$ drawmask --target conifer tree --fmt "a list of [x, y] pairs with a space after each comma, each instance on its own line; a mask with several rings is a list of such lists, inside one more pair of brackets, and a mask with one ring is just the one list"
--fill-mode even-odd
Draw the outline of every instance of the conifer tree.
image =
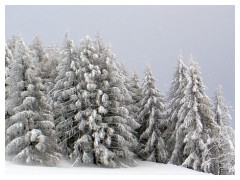
[[130, 80], [129, 81], [129, 90], [131, 94], [132, 98], [132, 102], [130, 108], [130, 116], [131, 114], [133, 118], [138, 122], [139, 122], [138, 115], [141, 105], [140, 104], [141, 99], [142, 101], [143, 96], [142, 91], [141, 82], [136, 71], [134, 71], [134, 73], [132, 75]]
[[47, 93], [53, 88], [54, 84], [54, 82], [58, 74], [57, 73], [57, 67], [59, 63], [61, 60], [61, 52], [58, 47], [57, 47], [54, 45], [52, 45], [45, 50], [43, 46], [43, 44], [39, 38], [39, 37], [36, 36], [33, 40], [29, 47], [30, 51], [31, 58], [33, 59], [36, 64], [38, 70], [44, 85], [46, 86], [46, 93]]
[[[170, 89], [167, 96], [166, 113], [167, 118], [165, 123], [164, 121], [164, 125], [166, 128], [163, 135], [166, 142], [166, 148], [168, 152], [168, 156], [170, 157], [173, 151], [175, 143], [176, 143], [176, 125], [179, 119], [178, 118], [178, 113], [183, 103], [182, 98], [183, 100], [185, 96], [184, 92], [187, 86], [188, 82], [188, 78], [187, 67], [184, 65], [182, 55], [181, 57], [181, 53], [178, 58], [177, 63], [176, 70], [173, 76], [173, 80], [172, 80]], [[174, 164], [178, 164], [178, 162], [170, 162]], [[176, 159], [174, 160], [179, 160], [177, 159]]]
[[[9, 63], [7, 70], [6, 68], [5, 77], [5, 83], [6, 87], [5, 91], [6, 95], [5, 102], [5, 120], [6, 124], [5, 129], [7, 129], [8, 128], [7, 123], [9, 121], [9, 117], [11, 117], [14, 113], [13, 109], [21, 104], [20, 96], [22, 92], [23, 88], [23, 61], [22, 59], [24, 55], [25, 49], [26, 48], [21, 37], [15, 37], [14, 40], [14, 53], [11, 59], [12, 59]], [[6, 138], [6, 144], [10, 143], [9, 142], [8, 138]], [[5, 56], [9, 56], [11, 54], [7, 55]]]
[[145, 78], [143, 84], [143, 98], [141, 101], [141, 106], [138, 117], [140, 121], [141, 126], [139, 132], [139, 141], [141, 148], [139, 155], [142, 159], [161, 163], [165, 163], [167, 159], [167, 153], [165, 148], [165, 144], [163, 139], [161, 130], [160, 123], [163, 119], [163, 115], [165, 103], [165, 96], [159, 92], [155, 85], [155, 80], [149, 66], [146, 68], [145, 74]]
[[50, 45], [46, 50], [46, 58], [44, 58], [44, 60], [41, 66], [42, 75], [43, 79], [43, 82], [47, 89], [46, 90], [47, 94], [51, 91], [55, 84], [55, 81], [58, 75], [57, 66], [58, 68], [59, 63], [61, 60], [61, 55], [62, 57], [61, 51], [59, 47], [55, 45]]
[[17, 56], [16, 55], [16, 53], [15, 53], [17, 50], [17, 44], [19, 41], [20, 36], [19, 36], [13, 35], [15, 36], [11, 36], [13, 37], [9, 39], [6, 41], [7, 48], [8, 47], [11, 52], [13, 57]]
[[98, 35], [95, 41], [87, 37], [83, 40], [81, 44], [80, 62], [82, 67], [80, 71], [82, 79], [77, 87], [78, 92], [81, 97], [80, 101], [76, 104], [79, 109], [76, 119], [78, 119], [79, 123], [80, 134], [79, 138], [74, 145], [74, 151], [72, 155], [76, 160], [75, 163], [86, 162], [91, 162], [95, 164], [111, 167], [125, 166], [127, 161], [129, 161], [134, 158], [134, 154], [131, 150], [131, 147], [137, 145], [137, 140], [131, 132], [131, 128], [134, 124], [138, 124], [129, 115], [127, 108], [125, 106], [128, 93], [127, 89], [124, 83], [124, 79], [123, 75], [119, 69], [114, 56], [109, 47], [102, 40]]
[[64, 157], [68, 158], [73, 151], [73, 147], [74, 137], [78, 131], [76, 126], [74, 117], [77, 113], [75, 104], [78, 98], [76, 92], [76, 88], [77, 84], [76, 79], [76, 75], [75, 71], [77, 70], [76, 66], [77, 56], [76, 52], [74, 48], [73, 42], [70, 38], [68, 33], [65, 36], [64, 46], [62, 54], [62, 59], [57, 68], [58, 74], [55, 80], [55, 84], [53, 88], [49, 93], [52, 99], [51, 103], [53, 108], [54, 114], [54, 119], [56, 127], [57, 135], [58, 139], [58, 143], [62, 150]]
[[214, 102], [214, 106], [215, 120], [220, 127], [220, 132], [217, 137], [217, 139], [219, 151], [218, 164], [219, 162], [219, 174], [228, 175], [235, 174], [235, 168], [234, 170], [235, 162], [235, 142], [234, 131], [230, 125], [231, 116], [230, 116], [228, 108], [224, 103], [223, 94], [222, 96], [221, 86], [219, 86], [216, 92]]
[[[43, 46], [42, 42], [38, 36], [36, 36], [32, 41], [29, 47], [29, 49], [32, 60], [38, 63], [43, 63], [44, 59], [46, 58], [45, 51], [43, 47]], [[39, 66], [41, 66], [40, 64]]]
[[74, 152], [70, 155], [73, 161], [74, 161], [74, 165], [78, 165], [82, 163], [90, 163], [97, 164], [97, 159], [94, 148], [94, 137], [93, 135], [95, 131], [100, 129], [100, 126], [96, 123], [102, 119], [101, 114], [97, 110], [97, 106], [101, 103], [101, 99], [102, 91], [96, 88], [101, 74], [101, 72], [96, 62], [94, 62], [98, 56], [93, 44], [93, 41], [88, 37], [87, 37], [81, 41], [79, 52], [79, 60], [77, 64], [80, 68], [76, 72], [76, 76], [78, 84], [77, 83], [76, 90], [78, 98], [75, 104], [77, 109], [77, 113], [75, 116], [75, 120], [77, 124], [78, 130], [78, 134], [74, 142]]
[[[142, 98], [142, 89], [140, 86], [140, 81], [136, 72], [135, 71], [131, 77], [128, 77], [127, 71], [123, 66], [123, 75], [125, 75], [125, 81], [126, 87], [131, 97], [127, 98], [128, 99], [126, 102], [126, 108], [127, 108], [129, 112], [129, 116], [137, 122], [137, 124], [133, 124], [133, 127], [131, 127], [132, 131], [132, 133], [138, 140], [138, 133], [140, 126], [139, 122], [138, 115], [140, 108], [140, 101]], [[140, 149], [139, 142], [138, 145], [132, 148], [132, 151], [136, 154], [138, 154]]]
[[[18, 102], [12, 103], [12, 107], [11, 116], [6, 123], [6, 155], [15, 161], [26, 164], [37, 164], [46, 165], [50, 166], [55, 165], [60, 161], [61, 156], [58, 152], [58, 147], [56, 143], [53, 119], [51, 112], [51, 108], [46, 102], [44, 95], [44, 87], [41, 82], [41, 78], [37, 78], [36, 70], [28, 51], [22, 39], [18, 39], [18, 50], [16, 60], [18, 71], [11, 72], [10, 76], [17, 76], [21, 78], [19, 82], [14, 82], [16, 84], [12, 84], [12, 90], [18, 89], [18, 93], [10, 100], [18, 100]], [[22, 85], [19, 88], [19, 83]]]
[[[9, 80], [9, 75], [10, 69], [13, 67], [10, 67], [10, 63], [11, 64], [13, 60], [13, 56], [11, 51], [5, 43], [5, 100], [7, 100], [9, 95], [9, 87], [10, 83]], [[6, 116], [8, 116], [7, 113]]]
[[172, 154], [170, 158], [170, 162], [175, 164], [201, 171], [215, 173], [216, 169], [217, 169], [215, 161], [210, 150], [214, 146], [211, 141], [213, 140], [218, 131], [216, 123], [214, 121], [214, 116], [211, 110], [211, 104], [209, 99], [205, 93], [205, 87], [200, 76], [199, 69], [196, 62], [195, 63], [191, 57], [191, 62], [189, 69], [189, 79], [187, 87], [184, 91], [184, 96], [181, 100], [182, 105], [179, 110], [177, 115], [178, 117], [178, 121], [176, 125], [175, 132], [176, 133], [174, 149]]

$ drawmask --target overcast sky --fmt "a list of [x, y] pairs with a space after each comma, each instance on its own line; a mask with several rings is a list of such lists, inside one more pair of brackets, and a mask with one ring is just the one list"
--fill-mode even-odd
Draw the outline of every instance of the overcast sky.
[[[207, 87], [206, 91], [209, 97], [213, 97], [218, 84], [222, 84], [224, 96], [228, 106], [231, 105], [234, 111], [235, 100], [235, 45], [234, 6], [6, 6], [6, 38], [10, 38], [13, 34], [21, 34], [27, 44], [29, 44], [35, 35], [39, 36], [46, 46], [52, 43], [62, 44], [65, 32], [69, 32], [76, 45], [86, 35], [94, 36], [96, 32], [100, 32], [105, 40], [109, 42], [119, 61], [124, 63], [127, 68], [131, 73], [134, 67], [142, 78], [146, 63], [150, 65], [157, 80], [157, 85], [161, 92], [165, 92], [168, 90], [176, 64], [176, 60], [180, 49], [182, 50], [184, 58], [184, 62], [188, 65], [190, 53], [200, 64], [203, 81]], [[235, 119], [234, 112], [232, 111], [233, 120]]]

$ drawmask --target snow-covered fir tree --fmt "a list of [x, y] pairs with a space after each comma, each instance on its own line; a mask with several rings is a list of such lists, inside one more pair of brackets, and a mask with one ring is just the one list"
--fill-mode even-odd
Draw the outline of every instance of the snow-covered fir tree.
[[131, 94], [132, 98], [133, 101], [131, 102], [130, 111], [130, 115], [138, 122], [139, 122], [138, 115], [141, 105], [140, 104], [143, 97], [141, 84], [142, 84], [136, 71], [134, 71], [129, 81], [129, 90]]
[[53, 88], [54, 84], [54, 82], [58, 74], [57, 73], [57, 67], [59, 63], [61, 60], [61, 52], [59, 48], [55, 45], [52, 45], [45, 50], [43, 46], [43, 44], [39, 38], [39, 37], [36, 36], [31, 43], [29, 47], [31, 57], [37, 65], [37, 68], [39, 72], [39, 74], [43, 82], [43, 83], [46, 87], [46, 93], [47, 93]]
[[55, 84], [55, 81], [58, 75], [57, 66], [58, 68], [59, 63], [61, 60], [61, 56], [62, 56], [60, 48], [59, 48], [55, 45], [50, 45], [46, 50], [46, 58], [44, 58], [44, 60], [41, 66], [41, 67], [43, 82], [47, 89], [46, 88], [46, 92], [49, 93], [49, 91], [51, 91]]
[[81, 41], [80, 49], [78, 54], [80, 61], [76, 62], [78, 66], [80, 66], [79, 70], [76, 71], [76, 76], [78, 84], [77, 83], [76, 90], [78, 99], [75, 104], [76, 105], [77, 113], [75, 116], [75, 120], [77, 124], [77, 131], [78, 131], [76, 139], [74, 141], [74, 150], [70, 156], [76, 166], [82, 163], [90, 163], [97, 164], [97, 156], [95, 152], [94, 146], [95, 140], [94, 135], [95, 131], [99, 130], [100, 128], [97, 122], [101, 120], [101, 115], [98, 111], [97, 105], [98, 106], [102, 99], [101, 100], [102, 91], [96, 88], [101, 74], [101, 72], [97, 64], [94, 62], [98, 56], [93, 44], [93, 41], [88, 37], [87, 37]]
[[228, 107], [224, 104], [224, 101], [221, 89], [221, 86], [219, 86], [216, 92], [214, 102], [214, 106], [215, 120], [220, 127], [220, 132], [217, 136], [217, 139], [219, 151], [218, 164], [219, 162], [219, 174], [224, 175], [230, 175], [235, 174], [235, 138], [234, 131], [230, 125], [231, 117], [229, 113]]
[[[12, 106], [11, 108], [12, 98], [13, 94], [10, 93], [17, 93], [15, 92], [10, 90], [10, 88], [13, 82], [12, 81], [12, 77], [9, 75], [14, 72], [11, 70], [13, 67], [14, 61], [13, 56], [11, 51], [8, 47], [6, 43], [5, 46], [5, 121], [7, 122], [10, 116], [11, 116], [11, 112]], [[8, 141], [4, 142], [7, 143], [7, 142]]]
[[76, 79], [76, 75], [75, 71], [77, 70], [76, 67], [77, 56], [76, 52], [74, 48], [73, 42], [70, 38], [68, 32], [65, 36], [64, 45], [62, 54], [61, 59], [57, 68], [58, 74], [56, 78], [54, 88], [49, 92], [49, 96], [53, 99], [51, 103], [53, 108], [54, 115], [54, 119], [56, 127], [58, 142], [62, 150], [64, 157], [68, 158], [73, 151], [73, 147], [74, 137], [78, 131], [76, 126], [74, 117], [77, 113], [75, 104], [78, 98], [76, 92], [76, 88], [77, 84]]
[[[21, 37], [14, 37], [14, 54], [13, 54], [5, 73], [5, 86], [6, 84], [5, 91], [6, 95], [5, 100], [5, 120], [6, 124], [5, 129], [9, 128], [8, 127], [7, 122], [9, 121], [9, 117], [11, 117], [14, 113], [13, 109], [21, 104], [20, 96], [23, 89], [23, 66], [22, 59], [24, 55], [25, 49], [26, 48]], [[9, 142], [8, 138], [6, 138], [6, 144], [10, 143]], [[6, 57], [10, 56], [10, 54], [6, 54]], [[9, 50], [12, 52], [10, 49]]]
[[84, 163], [88, 162], [100, 165], [111, 167], [125, 166], [129, 160], [130, 162], [134, 157], [134, 153], [131, 151], [133, 146], [137, 146], [137, 140], [131, 132], [133, 125], [137, 126], [135, 120], [130, 117], [127, 109], [125, 106], [128, 93], [127, 89], [124, 83], [124, 79], [123, 75], [119, 69], [114, 56], [108, 45], [105, 44], [99, 36], [97, 36], [96, 40], [92, 40], [87, 36], [81, 43], [80, 54], [81, 62], [81, 75], [83, 78], [77, 87], [78, 95], [82, 98], [75, 104], [79, 108], [78, 113], [75, 117], [79, 122], [79, 128], [80, 132], [79, 139], [75, 142], [72, 157], [76, 159], [75, 163]]
[[175, 138], [175, 142], [174, 149], [170, 158], [169, 162], [175, 164], [194, 169], [200, 171], [216, 173], [218, 167], [216, 167], [216, 161], [214, 151], [215, 144], [214, 144], [213, 140], [215, 136], [218, 132], [217, 126], [214, 120], [214, 115], [211, 109], [211, 105], [210, 101], [208, 97], [205, 93], [205, 87], [200, 76], [199, 69], [196, 62], [195, 63], [191, 57], [191, 60], [189, 70], [189, 79], [187, 87], [184, 91], [184, 97], [181, 98], [181, 106], [179, 110], [177, 115], [178, 119], [175, 129], [174, 133], [176, 133]]
[[42, 42], [38, 36], [34, 37], [34, 38], [29, 46], [29, 53], [33, 62], [34, 64], [35, 62], [36, 69], [38, 72], [38, 73], [42, 79], [42, 81], [44, 81], [42, 65], [46, 63], [47, 59], [46, 61], [46, 54], [44, 49], [43, 46]]
[[[133, 119], [135, 120], [133, 121], [138, 123], [129, 124], [132, 131], [131, 133], [136, 137], [138, 138], [138, 131], [140, 127], [139, 121], [138, 118], [140, 100], [142, 97], [141, 95], [142, 89], [140, 86], [138, 90], [136, 90], [136, 85], [137, 87], [140, 83], [140, 81], [136, 72], [136, 70], [131, 77], [129, 77], [128, 72], [124, 64], [118, 63], [117, 62], [118, 68], [122, 73], [122, 77], [128, 93], [126, 95], [125, 101], [125, 105], [129, 113], [129, 116]], [[138, 153], [140, 149], [139, 145], [138, 144], [137, 146], [133, 147], [132, 150], [136, 155]], [[134, 80], [131, 79], [134, 78]]]
[[[11, 51], [7, 45], [6, 43], [5, 46], [5, 70], [7, 73], [10, 64], [13, 58], [12, 52]], [[5, 77], [6, 79], [6, 76]]]
[[167, 153], [165, 147], [165, 143], [163, 139], [160, 124], [162, 120], [163, 122], [165, 103], [165, 96], [161, 93], [159, 91], [156, 87], [155, 82], [156, 81], [151, 71], [149, 65], [145, 72], [145, 76], [143, 84], [143, 99], [139, 102], [141, 102], [141, 106], [138, 118], [140, 121], [141, 126], [139, 132], [139, 141], [141, 148], [139, 155], [141, 159], [147, 160], [160, 163], [165, 163], [167, 159]]
[[46, 57], [42, 42], [38, 36], [34, 37], [34, 38], [29, 46], [29, 51], [31, 52], [29, 52], [32, 57], [31, 57], [33, 61], [35, 61], [39, 63], [42, 63]]
[[13, 60], [13, 56], [11, 51], [8, 47], [6, 43], [5, 45], [5, 100], [8, 99], [9, 94], [8, 94], [9, 92], [8, 91], [9, 83], [11, 82], [8, 82], [9, 78], [10, 67], [11, 69], [10, 65]]
[[17, 36], [16, 35], [12, 36], [9, 40], [8, 38], [6, 42], [7, 46], [11, 52], [13, 57], [15, 57], [15, 53], [17, 50], [17, 42], [20, 40], [18, 39], [22, 36]]
[[[11, 100], [18, 102], [10, 103], [12, 110], [10, 113], [11, 115], [6, 122], [6, 149], [5, 147], [6, 154], [9, 158], [15, 161], [26, 164], [38, 164], [52, 166], [57, 164], [60, 160], [61, 156], [58, 152], [58, 147], [56, 142], [53, 119], [51, 111], [51, 106], [47, 104], [44, 95], [44, 87], [41, 81], [41, 78], [38, 78], [34, 64], [30, 57], [29, 52], [22, 39], [19, 37], [17, 44], [16, 62], [14, 62], [13, 70], [10, 74], [10, 76], [18, 76], [18, 83], [13, 77], [14, 84], [9, 87], [11, 91], [18, 90]], [[16, 69], [19, 71], [15, 71], [15, 65]]]
[[[186, 90], [188, 81], [188, 72], [187, 68], [183, 62], [183, 58], [181, 54], [180, 54], [178, 58], [175, 72], [172, 80], [170, 89], [167, 95], [166, 112], [166, 122], [163, 123], [166, 129], [163, 135], [166, 142], [166, 148], [168, 152], [168, 157], [170, 157], [173, 151], [175, 143], [176, 143], [176, 125], [179, 119], [178, 114], [179, 111], [181, 107], [184, 103], [182, 100], [185, 96], [184, 91]], [[179, 164], [179, 162], [170, 161], [174, 164]], [[173, 160], [179, 160], [177, 158]]]

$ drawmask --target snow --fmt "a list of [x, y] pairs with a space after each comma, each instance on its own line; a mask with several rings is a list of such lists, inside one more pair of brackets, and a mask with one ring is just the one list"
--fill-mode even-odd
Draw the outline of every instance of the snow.
[[124, 168], [105, 168], [97, 166], [90, 165], [86, 165], [79, 167], [72, 167], [72, 165], [67, 162], [62, 163], [59, 167], [48, 167], [32, 166], [20, 165], [9, 161], [5, 161], [5, 174], [7, 175], [11, 174], [12, 175], [34, 175], [39, 175], [43, 174], [48, 175], [53, 174], [62, 175], [60, 174], [77, 175], [85, 175], [89, 174], [94, 175], [212, 175], [205, 173], [196, 171], [182, 167], [174, 165], [168, 164], [163, 164], [138, 160], [137, 163], [138, 164], [134, 167]]

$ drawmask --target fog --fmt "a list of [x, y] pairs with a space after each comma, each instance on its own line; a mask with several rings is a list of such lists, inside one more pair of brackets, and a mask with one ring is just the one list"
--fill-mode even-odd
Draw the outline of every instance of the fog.
[[214, 92], [220, 83], [222, 86], [223, 92], [227, 105], [232, 106], [231, 114], [233, 118], [232, 126], [235, 126], [234, 120], [235, 90], [235, 27], [234, 6], [6, 6], [6, 38], [10, 38], [12, 35], [21, 34], [28, 45], [37, 34], [46, 45], [53, 43], [62, 44], [65, 32], [69, 32], [76, 45], [86, 35], [94, 36], [96, 32], [100, 32], [103, 38], [112, 45], [113, 51], [120, 62], [124, 63], [130, 73], [135, 69], [142, 78], [146, 64], [150, 65], [157, 80], [157, 85], [161, 92], [165, 92], [168, 90], [176, 64], [176, 60], [180, 50], [181, 49], [184, 58], [184, 62], [188, 65], [190, 54], [192, 54], [200, 64], [203, 81], [207, 87], [206, 91], [209, 97], [213, 98]]

